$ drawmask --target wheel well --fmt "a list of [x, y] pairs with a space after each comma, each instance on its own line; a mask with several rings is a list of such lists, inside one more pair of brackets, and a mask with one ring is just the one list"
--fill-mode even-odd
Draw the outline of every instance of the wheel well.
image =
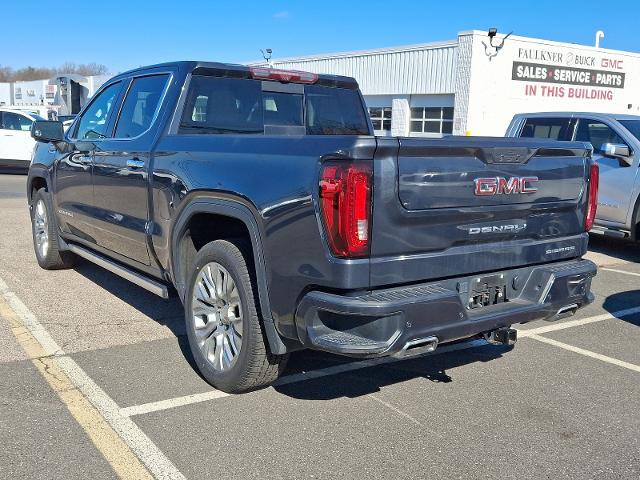
[[636, 199], [632, 215], [630, 229], [631, 238], [634, 242], [640, 240], [640, 195]]
[[29, 191], [29, 200], [30, 202], [36, 192], [42, 188], [45, 188], [45, 190], [48, 188], [47, 185], [45, 178], [41, 177], [34, 177], [31, 182], [31, 187]]
[[193, 263], [196, 254], [205, 244], [221, 239], [232, 241], [241, 249], [247, 260], [247, 265], [255, 276], [255, 268], [251, 243], [251, 237], [248, 229], [244, 222], [236, 218], [223, 215], [208, 213], [197, 213], [190, 218], [178, 243], [179, 254], [178, 258], [182, 267], [180, 272], [182, 284], [186, 284], [189, 266]]

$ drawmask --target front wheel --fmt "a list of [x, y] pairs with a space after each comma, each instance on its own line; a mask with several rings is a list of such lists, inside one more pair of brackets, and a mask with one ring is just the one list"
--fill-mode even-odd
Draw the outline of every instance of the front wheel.
[[237, 393], [256, 389], [270, 384], [276, 379], [285, 367], [287, 355], [272, 355], [268, 349], [258, 313], [256, 291], [243, 254], [236, 244], [223, 240], [216, 240], [206, 245], [197, 253], [189, 279], [185, 300], [186, 329], [191, 351], [203, 377], [216, 388], [229, 393]]
[[73, 253], [60, 250], [59, 239], [55, 217], [53, 213], [52, 203], [50, 194], [43, 187], [34, 194], [31, 211], [32, 230], [34, 249], [39, 266], [44, 269], [51, 270], [69, 268], [73, 266], [74, 262], [74, 257]]

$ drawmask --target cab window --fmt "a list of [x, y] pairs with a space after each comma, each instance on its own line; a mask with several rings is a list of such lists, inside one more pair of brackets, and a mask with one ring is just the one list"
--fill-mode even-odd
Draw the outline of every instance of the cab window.
[[116, 101], [121, 88], [121, 82], [116, 82], [103, 90], [92, 102], [82, 115], [76, 129], [74, 137], [78, 139], [100, 139], [108, 136], [108, 119]]
[[154, 117], [167, 82], [169, 75], [165, 74], [161, 75], [147, 76], [134, 79], [123, 105], [114, 136], [117, 138], [130, 138], [138, 136], [148, 130]]
[[526, 120], [519, 137], [528, 138], [539, 138], [564, 141], [570, 141], [572, 136], [571, 127], [571, 118], [530, 118]]
[[577, 127], [575, 140], [591, 143], [594, 149], [594, 152], [603, 154], [602, 145], [606, 143], [619, 144], [626, 144], [626, 142], [609, 126], [599, 121], [584, 119], [580, 119]]

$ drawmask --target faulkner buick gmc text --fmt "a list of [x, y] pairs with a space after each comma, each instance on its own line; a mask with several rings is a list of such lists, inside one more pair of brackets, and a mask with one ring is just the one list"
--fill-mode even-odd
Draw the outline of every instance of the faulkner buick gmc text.
[[376, 138], [355, 80], [344, 77], [212, 63], [178, 62], [143, 68], [119, 75], [106, 83], [65, 132], [57, 122], [36, 122], [31, 132], [38, 142], [28, 177], [28, 193], [36, 258], [44, 269], [69, 268], [76, 256], [84, 257], [161, 296], [174, 288], [184, 305], [188, 341], [201, 374], [217, 388], [230, 392], [248, 391], [272, 383], [282, 371], [290, 351], [307, 348], [356, 357], [399, 356], [431, 351], [442, 343], [479, 336], [496, 343], [513, 344], [517, 335], [510, 325], [539, 319], [556, 320], [591, 302], [590, 284], [597, 267], [584, 258], [596, 205], [598, 171], [588, 143], [527, 139], [470, 138]]

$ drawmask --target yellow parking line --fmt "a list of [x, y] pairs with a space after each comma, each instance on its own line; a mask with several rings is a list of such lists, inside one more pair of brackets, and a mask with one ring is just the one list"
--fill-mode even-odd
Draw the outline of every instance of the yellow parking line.
[[48, 356], [40, 344], [20, 321], [12, 308], [0, 296], [0, 317], [7, 320], [17, 341], [45, 380], [56, 393], [74, 418], [87, 434], [93, 443], [111, 466], [118, 477], [125, 479], [149, 479], [153, 478], [144, 466], [98, 411], [73, 384], [56, 362], [56, 357]]

